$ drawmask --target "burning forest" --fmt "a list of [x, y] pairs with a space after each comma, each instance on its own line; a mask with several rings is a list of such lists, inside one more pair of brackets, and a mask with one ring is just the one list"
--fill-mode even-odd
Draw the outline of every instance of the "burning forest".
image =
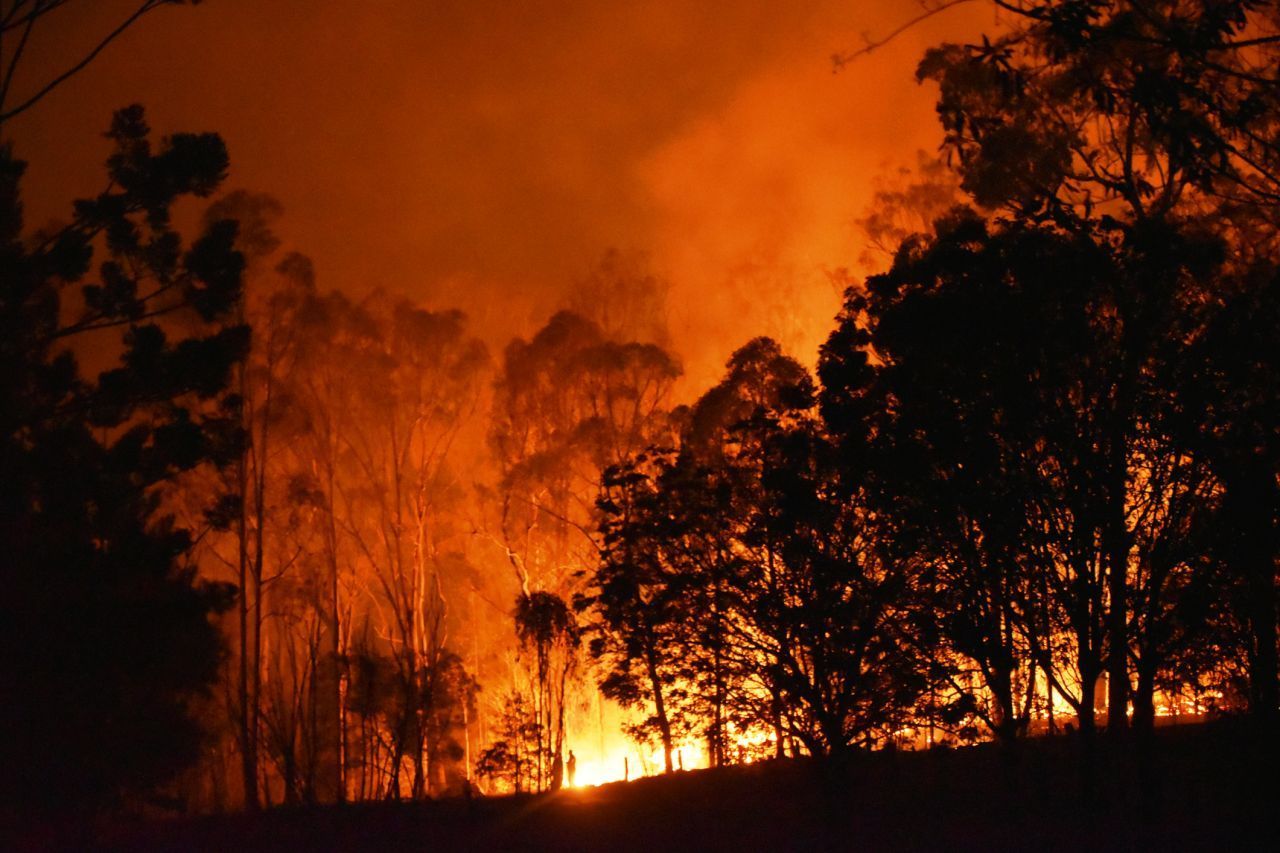
[[[726, 774], [686, 783], [703, 809], [720, 783], [747, 802], [771, 778], [782, 816], [817, 766], [823, 845], [849, 846], [833, 791], [918, 772], [942, 813], [964, 797], [923, 756], [1000, 756], [1010, 796], [1031, 776], [1079, 788], [1115, 846], [1166, 835], [1123, 835], [1119, 802], [1191, 840], [1156, 776], [1236, 724], [1268, 756], [1280, 713], [1277, 560], [1280, 555], [1280, 6], [1268, 0], [931, 0], [852, 12], [822, 1], [793, 21], [764, 0], [695, 11], [657, 0], [639, 11], [575, 2], [562, 15], [396, 2], [377, 12], [324, 3], [0, 1], [0, 472], [0, 540], [5, 558], [0, 829], [37, 848], [64, 816], [86, 827], [114, 816], [318, 814], [363, 803], [437, 803], [440, 831], [462, 846], [521, 844], [454, 820], [447, 804], [545, 803], [526, 841], [608, 812], [621, 826], [632, 801], [705, 767]], [[328, 100], [314, 60], [281, 43], [277, 75], [252, 48], [284, 23], [323, 46], [340, 14], [359, 60]], [[126, 70], [153, 51], [163, 64], [195, 25], [209, 26], [189, 87]], [[226, 104], [213, 90], [289, 99], [297, 127], [259, 123], [257, 100]], [[864, 826], [863, 847], [935, 845], [891, 822]], [[803, 848], [812, 837], [775, 819], [737, 841]], [[404, 118], [406, 78], [420, 79], [431, 119]], [[683, 838], [694, 848], [729, 842], [710, 816]], [[972, 841], [1000, 822], [979, 810], [954, 819]], [[647, 846], [586, 833], [580, 849]], [[226, 138], [205, 128], [204, 108], [235, 128]], [[89, 116], [99, 137], [66, 139]]]

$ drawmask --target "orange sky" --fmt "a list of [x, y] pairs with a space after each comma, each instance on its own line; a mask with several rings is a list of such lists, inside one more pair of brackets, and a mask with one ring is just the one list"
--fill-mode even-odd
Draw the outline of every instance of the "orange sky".
[[[835, 75], [830, 57], [917, 14], [912, 0], [726, 0], [621, 2], [482, 0], [209, 0], [194, 9], [161, 9], [128, 33], [86, 72], [5, 128], [30, 166], [27, 194], [31, 225], [65, 213], [67, 199], [99, 190], [106, 147], [101, 135], [115, 106], [143, 102], [157, 131], [218, 130], [229, 143], [233, 166], [229, 186], [271, 193], [286, 207], [281, 229], [290, 245], [314, 257], [322, 285], [359, 293], [378, 286], [468, 311], [495, 345], [512, 332], [529, 333], [559, 305], [566, 287], [609, 247], [648, 251], [658, 272], [670, 277], [673, 338], [696, 388], [714, 379], [729, 351], [755, 333], [776, 335], [808, 362], [831, 326], [838, 298], [822, 271], [853, 264], [861, 248], [851, 220], [865, 207], [874, 175], [938, 144], [931, 90], [915, 85], [913, 68], [924, 46], [992, 28], [992, 14], [983, 3], [951, 10]], [[51, 68], [135, 4], [137, 0], [94, 0], [71, 5], [35, 47], [27, 72]]]

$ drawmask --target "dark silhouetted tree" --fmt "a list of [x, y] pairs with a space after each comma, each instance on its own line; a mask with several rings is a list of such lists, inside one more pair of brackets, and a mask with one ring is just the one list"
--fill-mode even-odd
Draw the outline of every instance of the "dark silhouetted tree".
[[576, 597], [575, 608], [591, 612], [588, 649], [600, 668], [601, 693], [628, 709], [641, 708], [648, 712], [628, 729], [635, 741], [659, 743], [666, 772], [673, 771], [676, 743], [697, 729], [699, 723], [690, 692], [696, 673], [688, 654], [692, 632], [690, 591], [696, 572], [687, 558], [702, 559], [698, 535], [705, 524], [705, 513], [696, 512], [675, 493], [682, 487], [673, 481], [681, 474], [673, 455], [653, 449], [606, 471], [600, 502], [601, 563], [588, 575], [587, 592]]
[[517, 635], [522, 649], [534, 657], [534, 696], [533, 711], [537, 720], [536, 786], [538, 790], [557, 790], [561, 787], [568, 688], [578, 663], [581, 640], [581, 631], [573, 612], [564, 600], [552, 593], [541, 591], [523, 595], [518, 599], [514, 613]]
[[543, 742], [541, 727], [536, 716], [520, 693], [506, 695], [496, 730], [498, 738], [480, 752], [476, 762], [476, 775], [491, 782], [505, 782], [515, 794], [525, 792], [525, 782], [532, 782], [535, 791], [539, 785], [535, 769], [539, 762], [538, 753]]
[[[1047, 225], [1116, 246], [1120, 279], [1113, 289], [1116, 372], [1108, 403], [1109, 435], [1096, 475], [1104, 514], [1104, 585], [1109, 707], [1126, 709], [1131, 691], [1129, 664], [1139, 639], [1129, 633], [1153, 622], [1133, 609], [1158, 588], [1138, 546], [1158, 542], [1134, 529], [1126, 509], [1136, 507], [1133, 449], [1167, 439], [1145, 422], [1143, 386], [1156, 387], [1161, 334], [1193, 332], [1181, 314], [1191, 309], [1182, 276], [1205, 273], [1185, 251], [1205, 242], [1199, 232], [1213, 232], [1239, 255], [1254, 255], [1253, 246], [1275, 244], [1274, 211], [1280, 199], [1280, 160], [1274, 138], [1278, 119], [1276, 59], [1280, 46], [1280, 23], [1275, 2], [1240, 0], [1133, 2], [1129, 0], [994, 0], [1006, 14], [1004, 31], [975, 45], [943, 45], [927, 53], [917, 74], [940, 85], [938, 111], [946, 135], [944, 150], [974, 201], [1023, 225]], [[1252, 676], [1256, 710], [1271, 715], [1276, 704], [1275, 654], [1267, 650], [1252, 660]], [[1252, 645], [1271, 649], [1274, 635], [1275, 591], [1271, 582], [1266, 603], [1239, 617], [1256, 631]], [[1260, 551], [1270, 539], [1261, 514], [1239, 517], [1253, 525], [1253, 575], [1274, 564], [1275, 554]], [[1237, 478], [1228, 482], [1221, 469], [1213, 471], [1231, 504], [1254, 506], [1267, 495]], [[1211, 460], [1197, 450], [1197, 478]], [[1109, 724], [1123, 728], [1126, 715], [1114, 712]], [[1176, 478], [1182, 482], [1192, 469], [1183, 467]], [[1177, 393], [1167, 384], [1156, 393]]]
[[806, 371], [768, 339], [756, 339], [733, 355], [726, 378], [689, 411], [679, 451], [650, 451], [611, 471], [605, 498], [604, 556], [589, 585], [598, 633], [592, 648], [610, 664], [604, 687], [635, 704], [646, 704], [666, 752], [680, 732], [705, 734], [713, 764], [728, 762], [728, 746], [754, 732], [772, 732], [779, 755], [787, 738], [798, 739], [809, 753], [822, 754], [885, 740], [908, 722], [923, 685], [917, 648], [902, 635], [915, 630], [909, 606], [913, 581], [910, 560], [891, 561], [880, 547], [858, 476], [842, 479], [835, 448], [823, 435], [814, 413], [814, 387]]
[[[71, 224], [32, 236], [24, 235], [19, 188], [23, 167], [5, 148], [0, 154], [0, 413], [0, 465], [6, 483], [0, 525], [6, 595], [0, 613], [0, 639], [7, 649], [0, 723], [7, 732], [0, 773], [5, 803], [87, 807], [158, 784], [194, 758], [200, 735], [188, 712], [189, 699], [209, 687], [221, 659], [222, 645], [209, 617], [232, 603], [229, 585], [197, 582], [189, 557], [193, 534], [159, 511], [163, 487], [175, 476], [203, 465], [226, 466], [239, 451], [238, 401], [226, 393], [232, 367], [245, 353], [249, 336], [243, 326], [226, 325], [240, 296], [243, 257], [234, 250], [235, 222], [214, 221], [189, 245], [171, 225], [170, 208], [183, 197], [207, 197], [223, 179], [228, 163], [224, 145], [214, 134], [176, 134], [155, 144], [138, 106], [117, 112], [108, 135], [115, 147], [107, 163], [111, 187], [95, 198], [77, 202]], [[84, 374], [78, 355], [108, 365], [96, 378]]]

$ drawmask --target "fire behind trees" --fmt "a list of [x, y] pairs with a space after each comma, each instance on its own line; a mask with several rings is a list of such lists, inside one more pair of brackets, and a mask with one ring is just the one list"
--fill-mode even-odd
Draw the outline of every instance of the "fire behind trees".
[[[1277, 273], [1277, 7], [1269, 2], [1000, 2], [1013, 18], [1006, 33], [980, 45], [939, 47], [923, 59], [920, 76], [938, 81], [948, 160], [966, 201], [898, 244], [889, 270], [851, 288], [813, 376], [769, 339], [753, 339], [732, 356], [724, 379], [691, 406], [671, 408], [678, 363], [666, 350], [655, 279], [610, 255], [575, 293], [574, 305], [494, 361], [460, 312], [321, 291], [306, 257], [281, 251], [269, 229], [276, 204], [236, 193], [212, 206], [202, 236], [185, 251], [168, 218], [175, 198], [213, 192], [227, 165], [217, 137], [177, 135], [153, 149], [138, 109], [117, 115], [111, 188], [58, 233], [23, 238], [18, 193], [21, 166], [7, 154], [3, 272], [6, 605], [7, 684], [3, 729], [24, 735], [2, 760], [6, 801], [92, 805], [155, 786], [195, 757], [196, 771], [172, 787], [203, 807], [424, 796], [468, 787], [473, 773], [498, 791], [557, 788], [569, 731], [604, 711], [589, 684], [630, 710], [629, 735], [658, 749], [669, 772], [697, 742], [711, 764], [920, 742], [1026, 737], [1036, 719], [1081, 730], [1151, 728], [1160, 709], [1246, 710], [1273, 723], [1277, 712], [1276, 566], [1280, 501], [1280, 277]], [[123, 332], [119, 367], [85, 380], [63, 341], [106, 328]], [[74, 284], [84, 305], [62, 310], [58, 293]], [[213, 616], [232, 652], [220, 663]]]
[[601, 500], [603, 558], [580, 605], [595, 615], [592, 651], [606, 665], [605, 692], [645, 710], [640, 729], [670, 749], [685, 732], [707, 738], [712, 762], [723, 761], [726, 732], [784, 753], [789, 740], [816, 754], [891, 740], [915, 729], [963, 734], [976, 725], [1005, 741], [1025, 734], [1036, 710], [1068, 705], [1080, 730], [1092, 733], [1103, 707], [1111, 730], [1154, 725], [1157, 692], [1167, 708], [1184, 696], [1273, 718], [1276, 714], [1277, 398], [1277, 149], [1276, 10], [1267, 4], [1044, 3], [1010, 4], [1012, 32], [982, 46], [944, 46], [926, 55], [919, 74], [938, 81], [947, 152], [974, 207], [957, 207], [899, 246], [889, 271], [853, 288], [820, 360], [816, 398], [803, 371], [760, 340], [736, 353], [726, 379], [689, 412], [677, 446], [650, 450], [612, 472]]

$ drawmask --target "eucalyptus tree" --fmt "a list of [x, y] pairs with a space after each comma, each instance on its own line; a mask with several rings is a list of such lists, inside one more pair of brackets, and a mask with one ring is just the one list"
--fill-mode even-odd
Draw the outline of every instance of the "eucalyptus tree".
[[665, 435], [672, 387], [681, 370], [673, 357], [656, 344], [612, 339], [595, 323], [567, 310], [555, 314], [531, 340], [516, 339], [508, 345], [496, 383], [489, 442], [500, 471], [500, 533], [523, 590], [544, 589], [568, 594], [571, 576], [584, 560], [573, 555], [595, 556], [590, 533], [602, 471]]

